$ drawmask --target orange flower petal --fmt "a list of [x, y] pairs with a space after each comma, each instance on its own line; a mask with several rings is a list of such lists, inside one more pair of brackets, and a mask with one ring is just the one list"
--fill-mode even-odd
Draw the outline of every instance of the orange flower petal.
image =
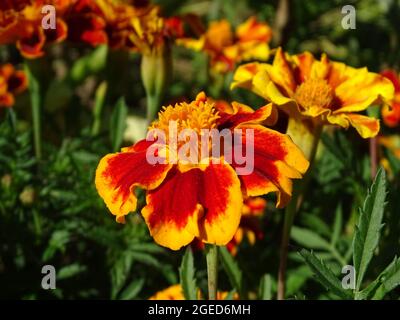
[[335, 93], [338, 98], [341, 102], [341, 107], [332, 113], [353, 112], [362, 111], [364, 110], [373, 103], [378, 100], [389, 101], [394, 97], [394, 88], [390, 80], [378, 74], [368, 72], [366, 68], [361, 69], [352, 69], [357, 71], [356, 72], [352, 71], [354, 74], [336, 88]]
[[[275, 108], [273, 108], [272, 103], [255, 110], [248, 106], [237, 102], [232, 102], [232, 112], [228, 113], [225, 106], [222, 107], [225, 108], [225, 112], [219, 109], [219, 113], [220, 117], [219, 122], [219, 128], [226, 128], [228, 127], [233, 128], [240, 124], [247, 123], [260, 123], [268, 119], [271, 121], [268, 121], [272, 124], [276, 123], [277, 117], [277, 113]], [[218, 104], [216, 106], [218, 109]]]
[[66, 23], [62, 20], [57, 18], [56, 23], [56, 29], [46, 29], [45, 31], [46, 41], [50, 43], [59, 43], [65, 40], [67, 36], [67, 27]]
[[116, 217], [117, 222], [125, 222], [124, 216], [130, 212], [136, 210], [137, 200], [134, 191], [136, 186], [146, 189], [153, 189], [159, 186], [166, 176], [172, 165], [166, 164], [157, 164], [153, 165], [149, 164], [146, 158], [146, 151], [151, 142], [146, 143], [140, 142], [138, 147], [126, 148], [120, 153], [109, 154], [102, 158], [97, 168], [95, 182], [97, 190], [109, 209]]
[[355, 128], [362, 138], [368, 138], [375, 137], [378, 133], [380, 129], [380, 123], [377, 119], [362, 115], [358, 114], [347, 114], [347, 117], [351, 125]]
[[285, 55], [284, 51], [280, 48], [278, 48], [274, 58], [272, 66], [270, 65], [266, 65], [267, 70], [269, 76], [273, 82], [279, 86], [282, 91], [283, 89], [285, 96], [292, 96], [297, 86], [297, 84], [294, 77], [294, 73], [292, 68], [290, 64]]
[[0, 95], [0, 107], [12, 107], [14, 104], [15, 100], [13, 95], [9, 93], [5, 93], [5, 94]]

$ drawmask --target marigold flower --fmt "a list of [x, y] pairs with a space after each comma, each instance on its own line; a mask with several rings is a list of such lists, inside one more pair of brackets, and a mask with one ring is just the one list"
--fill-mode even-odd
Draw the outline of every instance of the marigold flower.
[[[225, 245], [231, 240], [236, 231], [240, 221], [244, 196], [257, 196], [272, 192], [277, 192], [277, 207], [283, 207], [290, 198], [292, 190], [292, 179], [300, 179], [309, 165], [303, 154], [287, 135], [266, 128], [259, 124], [271, 115], [271, 105], [265, 106], [255, 111], [249, 107], [235, 102], [224, 110], [217, 110], [218, 106], [206, 97], [204, 93], [200, 93], [194, 102], [164, 107], [157, 120], [151, 124], [147, 140], [143, 140], [130, 147], [122, 149], [120, 153], [109, 154], [102, 158], [97, 168], [95, 181], [98, 192], [118, 222], [124, 222], [126, 214], [137, 209], [137, 199], [134, 192], [137, 187], [147, 190], [146, 205], [142, 210], [142, 214], [155, 241], [161, 245], [176, 250], [198, 238], [207, 243]], [[177, 132], [182, 132], [186, 129], [201, 135], [203, 129], [226, 129], [230, 132], [236, 129], [248, 130], [254, 133], [254, 141], [248, 140], [247, 133], [242, 135], [239, 143], [224, 146], [219, 155], [207, 154], [196, 164], [187, 162], [181, 158], [172, 161], [172, 144], [166, 145], [154, 140], [157, 136], [157, 130], [168, 134], [171, 122], [177, 124]], [[254, 169], [250, 174], [238, 176], [237, 171], [242, 168], [234, 152], [250, 144], [254, 151]], [[147, 158], [148, 153], [154, 154], [168, 161], [150, 164]], [[199, 149], [193, 151], [200, 153], [203, 145], [199, 145]], [[225, 161], [229, 156], [232, 160], [230, 164]]]
[[[378, 136], [377, 140], [379, 144], [393, 154], [394, 157], [400, 160], [400, 137], [397, 135], [390, 135], [388, 136]], [[385, 154], [382, 154], [380, 161], [381, 165], [385, 168], [389, 175], [393, 177], [393, 172], [389, 161], [387, 157], [385, 157]]]
[[56, 29], [43, 29], [42, 24], [42, 20], [44, 16], [42, 13], [42, 7], [47, 4], [55, 5], [58, 14], [62, 14], [70, 4], [72, 0], [53, 0], [55, 1], [38, 0], [30, 3], [25, 2], [21, 5], [9, 6], [7, 11], [0, 15], [0, 44], [8, 44], [15, 43], [22, 55], [27, 58], [37, 58], [44, 55], [44, 46], [49, 43], [57, 43], [63, 41], [67, 35], [67, 27], [64, 21], [60, 18], [56, 18]]
[[183, 290], [180, 284], [176, 284], [169, 287], [160, 291], [159, 291], [149, 298], [149, 300], [185, 300], [184, 293], [183, 295]]
[[[160, 291], [159, 291], [149, 298], [149, 300], [185, 300], [184, 293], [183, 295], [183, 290], [180, 284], [176, 284], [169, 287]], [[227, 292], [218, 291], [217, 294], [217, 300], [225, 300], [229, 293]], [[238, 300], [239, 296], [236, 292], [233, 297], [234, 300]], [[199, 298], [201, 298], [201, 294], [199, 290], [198, 294]]]
[[249, 89], [268, 100], [292, 116], [310, 120], [318, 124], [331, 124], [346, 128], [353, 126], [363, 138], [373, 137], [378, 133], [380, 126], [378, 120], [359, 114], [372, 104], [377, 102], [385, 104], [392, 99], [394, 90], [391, 82], [383, 76], [370, 72], [365, 68], [356, 69], [342, 63], [330, 61], [324, 53], [319, 61], [309, 52], [291, 56], [284, 53], [279, 47], [272, 64], [252, 63], [240, 66], [235, 73], [232, 88], [240, 87]]
[[234, 33], [230, 24], [227, 20], [223, 20], [211, 22], [209, 28], [199, 39], [189, 38], [178, 39], [177, 43], [194, 50], [198, 51], [202, 51], [208, 54], [212, 68], [219, 73], [224, 73], [233, 70], [236, 64], [240, 62], [252, 59], [261, 60], [267, 60], [270, 52], [268, 44], [272, 36], [271, 28], [265, 23], [257, 22], [256, 17], [251, 17], [236, 28]]
[[387, 78], [393, 83], [395, 90], [395, 94], [393, 100], [389, 102], [390, 108], [386, 105], [382, 110], [382, 114], [384, 122], [388, 127], [397, 127], [400, 123], [400, 75], [395, 72], [396, 71], [390, 70], [385, 70], [380, 74]]
[[28, 83], [26, 75], [23, 71], [18, 71], [10, 64], [0, 65], [0, 107], [10, 107], [14, 105], [15, 100], [14, 96], [24, 91], [27, 87], [27, 83]]

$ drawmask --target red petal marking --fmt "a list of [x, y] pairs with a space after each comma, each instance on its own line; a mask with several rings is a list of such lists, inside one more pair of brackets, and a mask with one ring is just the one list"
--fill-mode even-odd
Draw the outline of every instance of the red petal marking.
[[195, 169], [182, 173], [180, 173], [177, 169], [173, 169], [169, 173], [167, 177], [160, 186], [156, 189], [148, 192], [148, 201], [153, 207], [152, 213], [149, 218], [149, 222], [150, 228], [154, 228], [158, 224], [164, 224], [173, 223], [179, 230], [186, 226], [188, 219], [195, 211], [198, 200], [198, 192], [202, 189], [201, 172], [199, 169]]
[[38, 28], [27, 38], [23, 38], [17, 41], [17, 46], [21, 52], [23, 56], [27, 57], [28, 58], [36, 58], [41, 56], [45, 53], [42, 50], [45, 43], [45, 38], [43, 30], [44, 29]]
[[393, 85], [394, 85], [395, 89], [396, 92], [400, 92], [400, 81], [398, 75], [392, 70], [385, 70], [379, 74], [387, 78], [392, 81]]
[[159, 164], [153, 165], [149, 164], [146, 158], [146, 150], [136, 152], [125, 152], [117, 154], [108, 160], [108, 167], [102, 174], [104, 178], [110, 179], [110, 186], [114, 186], [114, 188], [118, 188], [125, 198], [129, 197], [132, 185], [137, 185], [146, 188], [155, 183], [154, 179], [158, 179], [169, 166], [166, 164]]

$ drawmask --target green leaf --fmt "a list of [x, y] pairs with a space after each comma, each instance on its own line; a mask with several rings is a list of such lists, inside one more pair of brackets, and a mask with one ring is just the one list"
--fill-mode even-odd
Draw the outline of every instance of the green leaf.
[[260, 280], [259, 295], [259, 299], [262, 300], [271, 300], [272, 298], [272, 279], [270, 274], [264, 274]]
[[323, 261], [318, 258], [311, 252], [303, 248], [299, 253], [303, 257], [305, 261], [311, 269], [315, 274], [318, 281], [329, 290], [336, 295], [343, 299], [352, 299], [352, 294], [345, 290], [342, 286], [341, 282], [334, 274], [325, 264]]
[[117, 295], [124, 285], [126, 281], [132, 266], [133, 258], [132, 254], [128, 251], [122, 253], [122, 255], [117, 259], [112, 267], [111, 272], [111, 299], [115, 299]]
[[339, 238], [342, 228], [343, 218], [342, 211], [342, 207], [339, 205], [336, 210], [334, 223], [332, 235], [331, 240], [331, 245], [334, 246]]
[[186, 300], [197, 300], [197, 291], [195, 275], [194, 261], [192, 251], [189, 245], [188, 246], [183, 257], [181, 265], [179, 270], [180, 276], [180, 282]]
[[69, 265], [62, 268], [57, 272], [57, 280], [60, 280], [69, 278], [74, 276], [87, 270], [86, 266], [83, 266], [77, 263], [76, 263]]
[[242, 293], [242, 272], [234, 259], [227, 249], [226, 247], [219, 246], [219, 252], [221, 259], [223, 267], [228, 276], [229, 280], [231, 284], [238, 292], [241, 297]]
[[291, 232], [291, 238], [293, 239], [301, 245], [307, 248], [312, 249], [322, 249], [329, 250], [330, 248], [330, 244], [324, 239], [317, 234], [310, 230], [294, 226], [293, 225]]
[[131, 255], [134, 260], [147, 265], [157, 268], [161, 269], [162, 266], [159, 261], [150, 254], [142, 252], [137, 251], [134, 251], [130, 252]]
[[124, 98], [120, 98], [115, 106], [111, 116], [110, 127], [110, 137], [112, 145], [114, 151], [118, 151], [122, 143], [123, 139], [123, 135], [126, 128], [126, 120], [128, 113], [128, 109], [125, 102]]
[[119, 297], [119, 299], [124, 300], [131, 300], [135, 298], [142, 289], [145, 282], [144, 279], [135, 279], [137, 280], [133, 280], [122, 292]]
[[105, 67], [107, 59], [108, 47], [104, 45], [99, 46], [87, 55], [77, 60], [72, 67], [70, 72], [68, 75], [69, 80], [77, 84], [81, 82], [89, 76], [89, 75], [98, 73], [100, 71]]
[[388, 293], [395, 288], [400, 285], [400, 258], [395, 257], [391, 264], [378, 276], [380, 285], [376, 290], [373, 299], [380, 300]]
[[382, 225], [382, 219], [384, 211], [386, 192], [386, 180], [385, 171], [381, 168], [380, 168], [370, 189], [365, 199], [363, 207], [360, 211], [359, 221], [355, 233], [353, 241], [353, 261], [356, 272], [357, 281], [356, 282], [356, 289], [359, 290], [366, 271], [375, 250], [378, 244]]

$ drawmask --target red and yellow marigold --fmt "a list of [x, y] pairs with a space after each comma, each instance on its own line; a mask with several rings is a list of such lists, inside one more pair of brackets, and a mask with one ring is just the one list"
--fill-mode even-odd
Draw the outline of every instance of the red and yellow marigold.
[[381, 71], [381, 75], [387, 78], [392, 82], [395, 89], [395, 94], [393, 99], [389, 102], [389, 106], [385, 106], [382, 110], [382, 114], [384, 123], [389, 127], [395, 127], [400, 125], [400, 75], [395, 72], [396, 71], [390, 70], [386, 70], [382, 72]]
[[102, 158], [97, 168], [95, 181], [97, 189], [109, 209], [116, 217], [117, 222], [124, 222], [127, 214], [136, 210], [138, 202], [134, 192], [137, 187], [147, 190], [146, 204], [141, 212], [155, 241], [161, 245], [176, 250], [198, 238], [204, 242], [221, 245], [227, 244], [233, 237], [238, 227], [242, 215], [243, 197], [257, 196], [273, 192], [277, 192], [277, 206], [282, 207], [289, 201], [292, 191], [292, 179], [300, 179], [309, 165], [303, 154], [287, 135], [279, 133], [259, 124], [271, 115], [271, 105], [265, 106], [255, 111], [247, 106], [234, 102], [220, 111], [217, 105], [207, 98], [204, 93], [200, 93], [195, 100], [189, 103], [181, 103], [163, 108], [158, 117], [151, 125], [148, 137], [152, 138], [154, 128], [167, 132], [170, 121], [177, 123], [178, 133], [187, 128], [198, 132], [202, 129], [251, 129], [254, 134], [254, 141], [247, 141], [244, 134], [241, 144], [252, 143], [254, 150], [254, 169], [250, 174], [237, 176], [236, 170], [240, 167], [235, 161], [229, 165], [223, 157], [233, 153], [236, 145], [226, 149], [218, 159], [209, 155], [198, 164], [187, 163], [182, 161], [150, 164], [146, 157], [148, 149], [156, 147], [158, 155], [168, 157], [170, 146], [154, 141], [143, 140], [130, 147], [122, 149], [120, 153], [109, 154]]
[[324, 53], [319, 61], [309, 51], [296, 55], [285, 54], [279, 47], [272, 64], [251, 63], [240, 66], [235, 73], [232, 88], [240, 87], [249, 89], [268, 100], [291, 116], [310, 121], [315, 124], [331, 124], [346, 128], [353, 126], [363, 138], [369, 138], [374, 136], [378, 133], [380, 125], [378, 120], [359, 113], [364, 111], [371, 105], [375, 103], [386, 104], [393, 99], [394, 89], [392, 83], [386, 78], [378, 74], [370, 72], [365, 68], [353, 68], [342, 63], [330, 61]]
[[14, 105], [15, 99], [15, 95], [20, 93], [26, 89], [28, 81], [26, 76], [23, 71], [18, 71], [10, 64], [5, 64], [0, 66], [0, 107], [10, 107]]
[[211, 22], [207, 31], [197, 39], [191, 38], [184, 38], [177, 41], [177, 43], [194, 50], [204, 52], [209, 56], [212, 69], [220, 73], [224, 73], [233, 70], [236, 64], [240, 62], [253, 59], [260, 60], [267, 60], [270, 52], [268, 44], [271, 40], [272, 34], [271, 28], [265, 23], [258, 22], [255, 17], [251, 17], [247, 20], [238, 26], [233, 33], [230, 23], [226, 20], [223, 20]]
[[59, 16], [61, 17], [65, 11], [71, 4], [74, 0], [37, 0], [29, 2], [25, 1], [20, 6], [18, 2], [8, 6], [6, 11], [0, 13], [0, 44], [15, 44], [23, 56], [27, 58], [37, 58], [44, 55], [44, 48], [46, 44], [53, 43], [57, 43], [63, 41], [67, 35], [67, 26], [65, 22], [62, 18], [57, 17], [56, 22], [56, 29], [44, 29], [42, 26], [42, 20], [44, 16], [41, 11], [44, 5], [49, 4], [54, 5]]

